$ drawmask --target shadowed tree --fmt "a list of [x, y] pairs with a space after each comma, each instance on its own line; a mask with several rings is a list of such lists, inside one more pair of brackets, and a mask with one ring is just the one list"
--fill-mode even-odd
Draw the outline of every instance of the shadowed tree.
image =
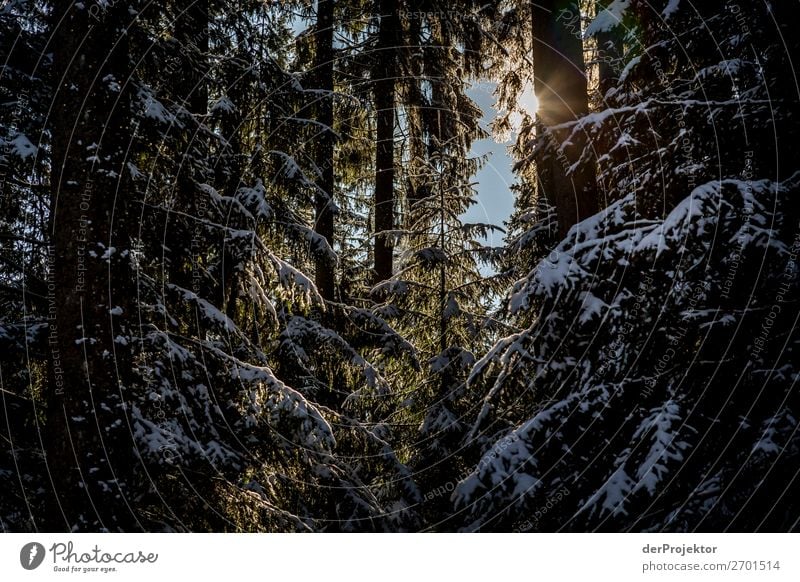
[[[316, 137], [315, 156], [316, 170], [319, 174], [315, 194], [315, 231], [326, 240], [332, 249], [334, 244], [335, 182], [334, 153], [334, 52], [334, 0], [319, 0], [317, 4], [317, 19], [314, 33], [315, 47], [315, 57], [313, 67], [314, 88], [318, 91], [315, 108], [318, 133]], [[330, 301], [334, 299], [335, 285], [335, 264], [330, 254], [320, 254], [316, 259], [315, 282], [319, 292], [324, 299]]]
[[[533, 43], [534, 90], [540, 103], [537, 115], [538, 131], [549, 131], [557, 141], [560, 133], [558, 126], [575, 120], [588, 113], [587, 83], [580, 29], [570, 24], [580, 12], [579, 2], [571, 0], [544, 0], [531, 3]], [[595, 213], [598, 208], [593, 172], [587, 164], [574, 165], [583, 151], [587, 140], [585, 135], [578, 135], [572, 143], [560, 150], [546, 150], [536, 160], [540, 193], [555, 206], [561, 235], [565, 235], [572, 225]]]
[[397, 57], [394, 53], [399, 49], [401, 33], [397, 2], [393, 0], [380, 0], [379, 5], [380, 18], [376, 51], [373, 67], [372, 79], [374, 84], [374, 105], [377, 117], [376, 124], [375, 181], [374, 210], [375, 232], [374, 260], [375, 282], [379, 283], [392, 277], [394, 248], [392, 236], [387, 233], [394, 229], [395, 183], [394, 136], [396, 117], [396, 99]]
[[55, 355], [51, 358], [47, 429], [47, 464], [57, 499], [49, 512], [52, 530], [131, 530], [137, 523], [129, 496], [133, 446], [129, 426], [125, 419], [125, 396], [133, 383], [128, 320], [133, 316], [131, 298], [135, 296], [131, 267], [130, 208], [133, 190], [125, 162], [131, 135], [130, 65], [127, 30], [132, 18], [129, 4], [118, 2], [104, 8], [91, 4], [58, 4], [54, 10], [53, 59], [58, 76], [52, 118], [53, 152], [52, 175], [52, 252], [57, 259], [51, 277], [55, 287], [55, 317], [51, 319], [51, 340]]

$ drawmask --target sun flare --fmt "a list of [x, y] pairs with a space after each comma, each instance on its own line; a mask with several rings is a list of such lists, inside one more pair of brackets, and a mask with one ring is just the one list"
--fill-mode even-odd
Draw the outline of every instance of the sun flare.
[[526, 114], [532, 117], [537, 113], [539, 106], [539, 101], [533, 90], [533, 88], [530, 83], [527, 83], [519, 95], [517, 102], [517, 108], [510, 118], [513, 132], [519, 132], [522, 127], [524, 116]]
[[533, 115], [537, 113], [539, 106], [539, 101], [529, 83], [525, 87], [518, 100], [519, 108], [531, 115]]

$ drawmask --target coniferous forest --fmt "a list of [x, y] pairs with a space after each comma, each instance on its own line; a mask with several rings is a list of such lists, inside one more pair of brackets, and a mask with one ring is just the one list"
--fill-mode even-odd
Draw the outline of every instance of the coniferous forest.
[[[800, 531], [800, 342], [798, 305], [800, 237], [800, 4], [793, 0], [308, 0], [2, 0], [0, 18], [0, 531], [506, 532], [601, 531]], [[495, 220], [472, 221], [469, 209], [494, 207], [500, 193], [476, 177], [488, 163], [512, 168], [513, 213]], [[478, 153], [476, 144], [491, 140], [508, 145], [503, 160]], [[475, 91], [492, 92], [491, 108], [476, 103]]]

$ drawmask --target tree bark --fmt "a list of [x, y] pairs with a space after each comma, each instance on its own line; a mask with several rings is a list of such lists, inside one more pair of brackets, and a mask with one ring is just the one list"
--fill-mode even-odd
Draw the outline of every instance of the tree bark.
[[[172, 251], [167, 260], [169, 267], [169, 277], [171, 282], [199, 294], [203, 293], [192, 276], [197, 258], [191, 243], [195, 238], [196, 222], [186, 219], [184, 215], [197, 216], [198, 196], [197, 183], [206, 181], [205, 177], [196, 175], [199, 166], [193, 161], [207, 153], [205, 141], [198, 128], [204, 123], [208, 108], [208, 88], [205, 80], [208, 70], [207, 57], [209, 46], [208, 27], [209, 23], [208, 0], [181, 0], [175, 4], [174, 36], [177, 43], [176, 47], [178, 68], [175, 74], [167, 79], [173, 99], [182, 103], [186, 110], [194, 116], [197, 125], [188, 125], [183, 132], [173, 130], [180, 140], [181, 155], [179, 160], [173, 206], [181, 214], [167, 215], [169, 222], [165, 227], [167, 247]], [[230, 285], [230, 273], [223, 272], [224, 289]]]
[[[610, 30], [600, 32], [596, 34], [597, 50], [598, 72], [598, 90], [601, 100], [604, 98], [608, 90], [615, 86], [618, 78], [616, 65], [623, 54], [623, 45], [620, 32], [621, 25]], [[597, 15], [609, 5], [609, 0], [596, 0], [596, 9]]]
[[181, 53], [186, 62], [186, 67], [182, 72], [181, 84], [185, 92], [183, 96], [186, 107], [192, 113], [196, 115], [206, 115], [208, 111], [208, 89], [206, 79], [208, 72], [208, 66], [207, 57], [209, 49], [209, 0], [182, 0], [178, 7], [179, 14], [175, 24], [175, 35], [181, 46]]
[[[575, 120], [588, 113], [587, 83], [580, 28], [574, 26], [574, 18], [580, 14], [579, 3], [574, 0], [538, 0], [531, 3], [533, 43], [534, 90], [539, 101], [537, 118], [540, 128], [549, 128]], [[597, 212], [597, 201], [594, 172], [587, 170], [594, 165], [583, 162], [568, 177], [567, 170], [579, 159], [587, 141], [585, 135], [577, 135], [564, 150], [562, 155], [551, 155], [537, 161], [539, 193], [555, 204], [561, 236], [565, 235], [574, 224]], [[552, 130], [554, 138], [559, 141], [567, 136], [563, 130]]]
[[375, 209], [375, 244], [374, 248], [375, 282], [379, 283], [388, 279], [393, 275], [393, 246], [392, 237], [386, 233], [394, 229], [394, 217], [395, 197], [394, 136], [396, 108], [395, 88], [397, 73], [395, 52], [399, 45], [398, 41], [400, 24], [396, 3], [392, 0], [380, 0], [380, 22], [378, 34], [378, 44], [373, 72], [376, 113], [377, 117], [376, 128], [375, 185], [374, 205]]
[[132, 248], [130, 212], [133, 194], [125, 157], [131, 142], [131, 72], [126, 29], [132, 18], [127, 3], [117, 2], [104, 9], [95, 4], [56, 3], [52, 46], [56, 79], [52, 124], [52, 202], [48, 310], [49, 324], [49, 378], [45, 452], [53, 493], [48, 511], [50, 530], [82, 531], [142, 529], [132, 507], [132, 486], [135, 475], [135, 459], [127, 405], [133, 384], [131, 348], [134, 342], [128, 325], [135, 316], [132, 298], [136, 296], [130, 261]]
[[[334, 155], [334, 135], [333, 131], [334, 119], [333, 94], [334, 90], [334, 0], [318, 0], [315, 36], [315, 51], [314, 74], [316, 87], [320, 92], [317, 97], [316, 106], [316, 120], [319, 126], [316, 148], [316, 164], [320, 173], [315, 196], [315, 232], [326, 240], [332, 249], [334, 245], [334, 204], [335, 182]], [[330, 257], [320, 254], [316, 260], [315, 283], [319, 292], [324, 299], [330, 301], [334, 299], [335, 289], [335, 264]]]

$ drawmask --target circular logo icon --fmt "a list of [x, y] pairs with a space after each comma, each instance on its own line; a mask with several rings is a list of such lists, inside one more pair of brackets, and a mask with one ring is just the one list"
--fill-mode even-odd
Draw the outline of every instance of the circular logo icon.
[[23, 568], [27, 570], [33, 570], [40, 566], [45, 557], [45, 549], [42, 544], [35, 542], [30, 542], [23, 546], [20, 552], [20, 562]]

